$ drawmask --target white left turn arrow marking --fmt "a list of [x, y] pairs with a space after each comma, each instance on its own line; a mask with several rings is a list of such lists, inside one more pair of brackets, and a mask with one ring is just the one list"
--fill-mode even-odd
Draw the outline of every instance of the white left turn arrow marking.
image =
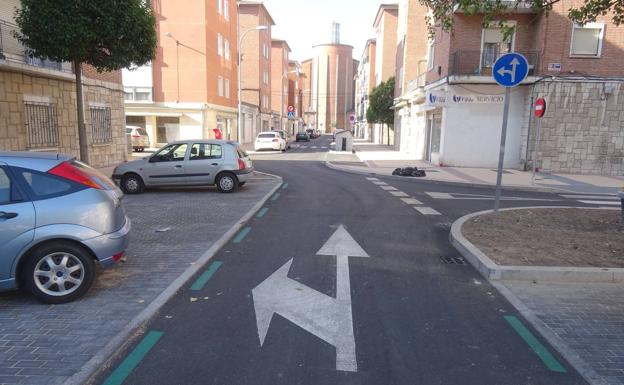
[[252, 290], [259, 337], [261, 345], [263, 345], [274, 313], [276, 313], [314, 335], [336, 347], [336, 370], [357, 372], [357, 365], [353, 327], [351, 295], [348, 257], [370, 257], [349, 234], [344, 227], [340, 226], [317, 253], [317, 255], [337, 256], [337, 273], [336, 298], [328, 296], [287, 277], [293, 260], [291, 259], [260, 284]]

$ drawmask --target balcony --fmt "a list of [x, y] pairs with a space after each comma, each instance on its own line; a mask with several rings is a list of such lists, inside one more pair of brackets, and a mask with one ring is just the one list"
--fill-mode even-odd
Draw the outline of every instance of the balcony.
[[19, 40], [15, 38], [14, 34], [19, 28], [15, 25], [0, 19], [0, 62], [5, 61], [9, 63], [17, 63], [61, 72], [72, 73], [71, 65], [68, 63], [62, 63], [46, 59], [37, 58], [32, 56], [32, 51], [23, 45]]
[[[493, 83], [492, 72], [492, 68], [496, 60], [507, 52], [468, 50], [457, 50], [452, 54], [449, 72], [449, 76], [464, 76], [486, 77], [491, 78]], [[535, 75], [538, 64], [539, 56], [538, 52], [532, 51], [518, 52], [523, 54], [529, 62], [529, 76]]]

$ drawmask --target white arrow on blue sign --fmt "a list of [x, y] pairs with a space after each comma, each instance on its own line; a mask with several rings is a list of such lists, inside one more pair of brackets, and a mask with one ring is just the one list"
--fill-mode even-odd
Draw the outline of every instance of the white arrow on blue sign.
[[495, 81], [500, 85], [504, 87], [514, 87], [521, 83], [527, 76], [529, 71], [529, 65], [527, 59], [522, 54], [516, 53], [507, 53], [499, 58], [495, 63], [493, 67], [493, 76]]
[[289, 111], [288, 114], [288, 118], [295, 118], [295, 112], [293, 111]]

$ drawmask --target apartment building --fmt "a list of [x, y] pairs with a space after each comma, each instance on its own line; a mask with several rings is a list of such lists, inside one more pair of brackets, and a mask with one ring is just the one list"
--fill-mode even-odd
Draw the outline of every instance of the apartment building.
[[[396, 74], [397, 31], [398, 25], [398, 4], [381, 4], [378, 9], [373, 26], [375, 30], [376, 49], [374, 78], [376, 86], [392, 77]], [[394, 131], [393, 127], [384, 126], [380, 124], [374, 124], [372, 132], [372, 141], [375, 143], [386, 144], [390, 145], [394, 144]]]
[[288, 127], [288, 93], [289, 82], [288, 78], [289, 74], [289, 54], [291, 50], [286, 41], [282, 40], [273, 39], [271, 43], [271, 58], [272, 62], [271, 69], [271, 106], [273, 113], [273, 119], [272, 126], [276, 129], [286, 130]]
[[412, 156], [416, 156], [423, 153], [425, 138], [414, 128], [423, 124], [424, 118], [423, 114], [418, 114], [418, 109], [408, 106], [422, 97], [422, 91], [426, 81], [428, 44], [428, 33], [426, 25], [423, 21], [428, 11], [418, 0], [403, 0], [399, 3], [398, 12], [397, 35], [397, 47], [395, 57], [395, 120], [394, 125], [396, 149]]
[[358, 138], [369, 140], [372, 136], [372, 124], [367, 123], [366, 114], [369, 104], [369, 98], [375, 86], [376, 43], [376, 39], [369, 39], [366, 43], [364, 50], [360, 59], [355, 77], [355, 115], [354, 136]]
[[303, 129], [303, 91], [306, 78], [306, 74], [303, 73], [301, 64], [297, 61], [289, 61], [288, 70], [288, 106], [294, 107], [293, 116], [288, 118], [288, 124], [290, 132], [294, 134]]
[[[567, 9], [580, 4], [578, 0], [562, 0], [547, 14], [539, 14], [527, 7], [512, 8], [505, 19], [516, 27], [514, 35], [506, 39], [498, 28], [482, 28], [482, 15], [466, 16], [460, 8], [455, 9], [455, 29], [453, 35], [439, 31], [431, 42], [423, 32], [425, 12], [415, 1], [402, 1], [399, 7], [397, 66], [397, 90], [395, 103], [397, 135], [400, 150], [440, 165], [494, 168], [498, 162], [504, 90], [493, 81], [492, 67], [497, 58], [509, 51], [522, 53], [530, 63], [529, 77], [512, 91], [504, 166], [511, 168], [528, 168], [534, 163], [543, 171], [613, 175], [624, 174], [624, 100], [619, 97], [624, 79], [624, 71], [619, 63], [624, 62], [624, 27], [613, 25], [610, 14], [600, 17], [594, 24], [576, 25], [567, 18]], [[531, 108], [537, 97], [545, 97], [548, 108], [538, 133]]]
[[312, 104], [312, 77], [313, 59], [308, 59], [301, 62], [301, 69], [303, 76], [301, 79], [301, 89], [302, 115], [303, 121], [306, 127], [315, 128], [317, 127], [316, 120], [316, 114], [315, 105]]
[[[241, 44], [242, 59], [241, 64], [241, 98], [245, 108], [243, 109], [244, 137], [246, 143], [248, 136], [252, 140], [258, 132], [271, 130], [274, 126], [272, 110], [271, 65], [272, 61], [271, 54], [272, 47], [271, 28], [275, 24], [267, 9], [261, 2], [249, 1], [239, 1], [239, 17], [240, 33], [243, 38]], [[265, 28], [258, 31], [258, 27]]]
[[339, 24], [333, 22], [331, 42], [317, 45], [313, 47], [313, 57], [311, 65], [311, 109], [316, 123], [311, 127], [317, 129], [324, 133], [330, 133], [337, 129], [351, 129], [350, 115], [354, 112], [354, 73], [357, 65], [352, 56], [353, 46], [340, 44]]
[[[30, 57], [28, 47], [23, 46], [14, 36], [14, 32], [18, 31], [14, 18], [14, 11], [21, 6], [20, 0], [3, 0], [0, 4], [0, 150], [21, 151], [45, 151], [65, 153], [79, 157], [80, 153], [78, 140], [75, 77], [71, 63], [62, 63]], [[115, 165], [127, 159], [127, 143], [124, 118], [123, 91], [120, 71], [100, 73], [85, 64], [82, 68], [83, 74], [84, 110], [87, 138], [89, 163], [95, 167], [106, 167]]]
[[126, 98], [126, 121], [128, 125], [144, 127], [148, 133], [152, 147], [157, 147], [175, 140], [198, 138], [214, 138], [220, 136], [226, 139], [237, 140], [237, 62], [236, 0], [192, 1], [182, 7], [173, 0], [151, 1], [157, 22], [156, 27], [158, 42], [156, 57], [149, 66], [122, 71]]

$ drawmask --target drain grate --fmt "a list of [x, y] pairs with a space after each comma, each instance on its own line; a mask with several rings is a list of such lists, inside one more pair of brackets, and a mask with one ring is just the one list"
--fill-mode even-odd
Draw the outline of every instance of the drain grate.
[[445, 264], [451, 264], [462, 265], [466, 265], [466, 262], [464, 258], [462, 257], [448, 257], [440, 256], [440, 260]]

